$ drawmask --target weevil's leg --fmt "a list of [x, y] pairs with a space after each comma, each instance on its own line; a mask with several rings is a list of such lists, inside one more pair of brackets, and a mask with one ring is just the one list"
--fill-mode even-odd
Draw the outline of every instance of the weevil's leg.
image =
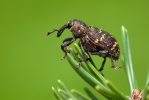
[[108, 53], [108, 50], [101, 50], [103, 51], [93, 52], [89, 52], [93, 55], [98, 55], [103, 57], [107, 55], [108, 55], [109, 51]]
[[101, 66], [99, 70], [102, 75], [104, 76], [102, 72], [102, 71], [104, 67], [104, 65], [106, 61], [106, 57], [105, 56]]
[[90, 58], [86, 51], [84, 49], [81, 43], [81, 41], [79, 41], [79, 45], [83, 54], [85, 57], [85, 59], [79, 58], [79, 62], [78, 66], [80, 66], [81, 62], [89, 60]]
[[104, 65], [106, 61], [106, 57], [104, 57], [104, 59], [100, 68], [99, 71], [102, 71], [104, 67]]
[[86, 61], [90, 59], [90, 57], [86, 51], [84, 49], [80, 41], [79, 45], [80, 43], [80, 47], [82, 52], [85, 57], [85, 59], [79, 59], [82, 61]]
[[62, 59], [66, 58], [67, 51], [68, 53], [69, 51], [66, 47], [68, 46], [76, 40], [74, 37], [69, 37], [71, 38], [66, 38], [63, 42], [62, 46], [61, 44], [61, 49], [62, 49], [64, 53], [65, 51], [65, 54], [63, 58]]
[[104, 51], [93, 52], [89, 52], [93, 55], [98, 55], [103, 57], [104, 59], [101, 66], [99, 70], [98, 70], [101, 74], [102, 75], [104, 76], [102, 72], [103, 69], [106, 61], [106, 57], [108, 54], [108, 50], [102, 50]]
[[115, 68], [115, 66], [113, 58], [111, 56], [110, 61], [111, 59], [112, 68]]
[[70, 37], [65, 39], [64, 38], [63, 43], [69, 41], [70, 41], [75, 37]]
[[65, 47], [67, 46], [71, 44], [71, 43], [75, 41], [75, 38], [74, 37], [70, 37], [68, 38], [67, 38], [63, 40], [63, 44], [61, 46], [61, 50], [62, 48], [63, 52], [68, 52], [67, 48]]
[[121, 69], [121, 67], [115, 67], [114, 61], [112, 57], [110, 57], [110, 58], [112, 65], [112, 69], [113, 67], [116, 71], [117, 70]]

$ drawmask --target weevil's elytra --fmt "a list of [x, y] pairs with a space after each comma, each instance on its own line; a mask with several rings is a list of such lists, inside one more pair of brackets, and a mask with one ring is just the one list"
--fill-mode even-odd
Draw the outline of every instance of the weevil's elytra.
[[102, 33], [102, 31], [103, 30], [99, 29], [99, 33]]
[[105, 34], [102, 34], [100, 38], [100, 42], [102, 42], [104, 38]]
[[99, 41], [97, 38], [95, 41], [96, 44], [100, 42]]
[[118, 43], [116, 42], [114, 42], [114, 44], [112, 48], [110, 49], [113, 50], [114, 50]]
[[104, 67], [105, 62], [107, 57], [110, 58], [112, 65], [113, 68], [118, 69], [121, 67], [115, 67], [114, 61], [112, 60], [118, 60], [120, 55], [120, 49], [117, 40], [109, 33], [103, 30], [93, 26], [90, 26], [79, 20], [75, 19], [71, 20], [67, 23], [62, 26], [59, 30], [55, 29], [51, 32], [48, 32], [47, 35], [48, 35], [56, 31], [58, 32], [57, 34], [57, 38], [58, 36], [59, 38], [65, 29], [69, 29], [72, 33], [73, 36], [65, 39], [64, 40], [61, 46], [61, 48], [65, 53], [66, 56], [66, 52], [69, 52], [66, 47], [70, 45], [72, 43], [77, 39], [80, 39], [79, 44], [81, 50], [85, 57], [86, 58], [82, 60], [79, 62], [85, 61], [90, 59], [89, 55], [87, 54], [86, 50], [90, 52], [93, 55], [99, 55], [99, 56], [104, 58], [104, 61], [103, 61], [101, 66], [99, 70], [100, 71], [102, 71]]

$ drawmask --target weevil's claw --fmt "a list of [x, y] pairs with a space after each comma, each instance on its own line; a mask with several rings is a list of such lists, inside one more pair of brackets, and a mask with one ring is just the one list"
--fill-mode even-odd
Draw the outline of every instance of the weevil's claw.
[[65, 54], [61, 59], [61, 60], [66, 59], [67, 55], [67, 53], [70, 53], [70, 50], [67, 48], [64, 49]]
[[77, 65], [79, 67], [77, 67], [78, 69], [81, 65], [81, 63], [83, 59], [81, 58], [79, 58], [79, 61]]
[[119, 70], [123, 67], [119, 66], [121, 67], [114, 67], [115, 70]]
[[84, 61], [84, 59], [80, 58], [79, 57], [79, 61], [80, 63]]
[[66, 55], [65, 55], [60, 59], [62, 60], [66, 59]]
[[51, 34], [50, 32], [47, 32], [46, 35], [47, 36]]
[[66, 59], [67, 53], [65, 51], [65, 55], [60, 59], [62, 60]]
[[81, 65], [81, 62], [78, 62], [77, 66], [77, 70]]
[[65, 53], [70, 53], [70, 50], [69, 49], [65, 47], [63, 50]]

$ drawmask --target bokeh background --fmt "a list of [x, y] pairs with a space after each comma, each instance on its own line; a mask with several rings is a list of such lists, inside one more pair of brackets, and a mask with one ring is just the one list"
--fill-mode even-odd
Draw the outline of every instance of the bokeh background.
[[[114, 35], [117, 39], [120, 45], [121, 49], [121, 57], [123, 52], [122, 43], [121, 26], [124, 25], [128, 30], [129, 34], [132, 57], [133, 64], [134, 68], [135, 76], [137, 78], [138, 84], [140, 90], [145, 86], [148, 70], [149, 61], [148, 63], [149, 48], [147, 44], [149, 43], [149, 1], [147, 0], [101, 0], [93, 0], [95, 1], [87, 0], [72, 0], [74, 1], [68, 0], [1, 0], [0, 3], [0, 100], [56, 100], [52, 93], [51, 88], [53, 85], [56, 89], [58, 85], [57, 80], [60, 79], [66, 84], [69, 89], [76, 89], [84, 93], [83, 91], [83, 87], [89, 87], [75, 72], [70, 66], [66, 60], [61, 60], [61, 57], [65, 54], [61, 51], [60, 46], [63, 40], [67, 37], [72, 36], [68, 29], [64, 33], [60, 38], [56, 38], [56, 33], [46, 37], [46, 32], [53, 30], [55, 28], [59, 28], [70, 20], [75, 18], [83, 21], [90, 25], [96, 26], [105, 30], [109, 32]], [[108, 59], [103, 72], [106, 78], [112, 81], [117, 87], [121, 91], [126, 95], [130, 95], [129, 88], [125, 74], [124, 69], [116, 71], [110, 67], [111, 65], [110, 60]], [[93, 58], [96, 64], [100, 67], [101, 63], [103, 59], [95, 55]], [[103, 97], [91, 88], [94, 94], [103, 100]], [[116, 62], [116, 66], [122, 66], [121, 59]], [[73, 45], [69, 46], [73, 48]]]

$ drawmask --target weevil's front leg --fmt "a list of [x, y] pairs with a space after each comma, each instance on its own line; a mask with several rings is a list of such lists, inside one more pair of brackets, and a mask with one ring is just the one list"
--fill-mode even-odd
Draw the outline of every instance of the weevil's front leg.
[[66, 58], [67, 51], [68, 53], [69, 51], [66, 47], [68, 46], [76, 40], [74, 37], [69, 37], [71, 38], [65, 38], [67, 39], [63, 40], [63, 45], [62, 43], [61, 48], [65, 54], [63, 58], [62, 59]]

